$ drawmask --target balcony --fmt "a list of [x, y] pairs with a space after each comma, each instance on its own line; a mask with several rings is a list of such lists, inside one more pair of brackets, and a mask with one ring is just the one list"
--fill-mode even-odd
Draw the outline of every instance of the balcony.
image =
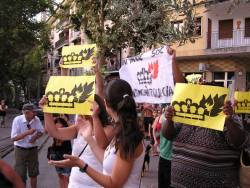
[[224, 39], [219, 39], [219, 32], [212, 32], [211, 37], [211, 48], [214, 49], [226, 48], [241, 47], [250, 46], [250, 37], [245, 37], [245, 30], [234, 30], [233, 32], [233, 36], [232, 38]]
[[65, 45], [65, 44], [69, 44], [69, 41], [68, 36], [64, 36], [62, 37], [55, 43], [55, 47], [56, 49], [61, 47]]
[[77, 39], [80, 39], [81, 35], [80, 37], [80, 31], [76, 31], [72, 30], [70, 36], [70, 42], [71, 42]]

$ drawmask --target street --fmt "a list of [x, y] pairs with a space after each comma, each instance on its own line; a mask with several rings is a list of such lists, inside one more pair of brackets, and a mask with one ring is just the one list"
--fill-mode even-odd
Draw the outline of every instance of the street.
[[[47, 149], [52, 143], [52, 138], [50, 138], [46, 135], [44, 135], [39, 141], [39, 166], [40, 174], [38, 177], [38, 188], [55, 188], [59, 187], [57, 175], [55, 170], [53, 166], [48, 165], [46, 155], [47, 157]], [[1, 156], [4, 156], [3, 159], [5, 161], [13, 167], [14, 165], [14, 152], [12, 151], [13, 145], [14, 144], [10, 141], [11, 127], [12, 119], [18, 114], [8, 114], [6, 120], [7, 128], [0, 128], [0, 150]], [[158, 161], [158, 157], [154, 156], [151, 156], [151, 160], [149, 170], [144, 175], [141, 182], [141, 188], [157, 188], [157, 179]], [[30, 188], [30, 185], [28, 181], [27, 183], [27, 187]]]

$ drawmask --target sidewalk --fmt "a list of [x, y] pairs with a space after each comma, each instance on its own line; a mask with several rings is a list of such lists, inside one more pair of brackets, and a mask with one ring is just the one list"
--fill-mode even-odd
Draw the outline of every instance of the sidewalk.
[[157, 188], [158, 186], [158, 166], [159, 156], [152, 156], [151, 154], [149, 171], [146, 171], [145, 175], [144, 173], [144, 177], [142, 177], [141, 186], [140, 188]]
[[[54, 167], [49, 165], [48, 166], [47, 155], [47, 149], [52, 143], [52, 138], [48, 138], [48, 136], [47, 135], [43, 135], [43, 137], [39, 139], [38, 146], [39, 144], [39, 166], [40, 174], [38, 177], [38, 188], [57, 188], [59, 187], [58, 182], [58, 178]], [[141, 187], [139, 188], [157, 188], [158, 174], [158, 161], [159, 157], [157, 156], [151, 156], [149, 171], [146, 171], [141, 181]], [[11, 126], [13, 118], [19, 114], [16, 113], [8, 113], [7, 116], [6, 120], [7, 128], [0, 128], [0, 139], [3, 139], [10, 136], [11, 130]], [[13, 167], [14, 165], [14, 152], [12, 151], [2, 159], [5, 161]], [[30, 188], [29, 182], [27, 182], [27, 188]]]

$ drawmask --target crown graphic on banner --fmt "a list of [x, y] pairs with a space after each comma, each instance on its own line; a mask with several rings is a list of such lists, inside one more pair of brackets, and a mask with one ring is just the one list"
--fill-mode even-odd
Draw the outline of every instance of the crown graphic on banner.
[[151, 73], [144, 68], [142, 68], [142, 70], [138, 72], [137, 73], [137, 79], [140, 85], [141, 84], [152, 84], [152, 77]]
[[249, 102], [246, 98], [244, 101], [237, 101], [237, 107], [236, 105], [237, 110], [250, 110], [250, 100]]
[[76, 52], [71, 52], [70, 54], [62, 56], [63, 60], [63, 65], [67, 65], [71, 64], [69, 65], [76, 64], [81, 64], [85, 61], [90, 59], [94, 53], [95, 47], [91, 48], [89, 48], [87, 49], [81, 50], [79, 54], [75, 53]]
[[75, 107], [75, 103], [84, 103], [87, 99], [87, 98], [91, 96], [91, 92], [92, 92], [94, 88], [93, 89], [94, 82], [92, 82], [88, 84], [86, 83], [83, 85], [81, 84], [77, 86], [76, 84], [74, 88], [73, 88], [71, 92], [67, 92], [64, 88], [61, 88], [57, 91], [50, 91], [46, 93], [46, 95], [48, 99], [48, 107], [58, 107], [69, 108], [73, 108]]
[[205, 116], [215, 117], [216, 116], [221, 112], [222, 112], [222, 109], [226, 95], [223, 95], [219, 97], [217, 93], [213, 99], [211, 96], [211, 94], [207, 99], [203, 94], [203, 97], [199, 103], [195, 103], [191, 100], [193, 99], [188, 98], [184, 101], [173, 101], [172, 104], [173, 108], [174, 106], [175, 113], [174, 115], [179, 117], [183, 117], [185, 118], [199, 120], [203, 121], [205, 120]]

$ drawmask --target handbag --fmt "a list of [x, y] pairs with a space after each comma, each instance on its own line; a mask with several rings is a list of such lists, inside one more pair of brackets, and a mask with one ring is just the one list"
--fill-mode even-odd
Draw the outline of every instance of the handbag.
[[63, 160], [64, 159], [63, 154], [62, 155], [61, 151], [57, 150], [54, 150], [56, 149], [52, 146], [51, 145], [48, 149], [47, 154], [47, 159], [50, 160], [56, 160], [54, 161]]
[[[64, 158], [61, 152], [62, 151], [56, 150], [55, 149], [53, 146], [50, 146], [47, 151], [47, 159], [49, 160], [53, 160], [57, 161], [59, 160], [63, 160]], [[83, 149], [78, 155], [79, 158], [83, 153], [88, 145], [89, 144], [86, 144]]]
[[241, 153], [240, 160], [240, 172], [239, 177], [240, 175], [240, 187], [243, 188], [249, 188], [250, 186], [250, 180], [249, 182], [250, 178], [250, 157], [249, 157], [247, 152], [243, 150]]

